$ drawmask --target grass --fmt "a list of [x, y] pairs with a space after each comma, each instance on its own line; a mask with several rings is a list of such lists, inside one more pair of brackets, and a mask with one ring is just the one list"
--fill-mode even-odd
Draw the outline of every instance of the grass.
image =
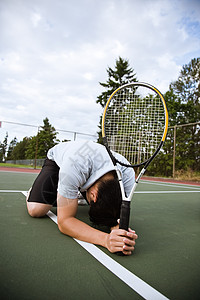
[[196, 172], [190, 169], [186, 170], [188, 171], [182, 170], [176, 171], [175, 174], [175, 179], [181, 180], [194, 181], [200, 182], [200, 172]]
[[[22, 165], [18, 164], [4, 163], [0, 163], [0, 167], [9, 167], [20, 168], [24, 168], [33, 169], [35, 168], [31, 165]], [[36, 166], [36, 169], [41, 169], [41, 166]]]

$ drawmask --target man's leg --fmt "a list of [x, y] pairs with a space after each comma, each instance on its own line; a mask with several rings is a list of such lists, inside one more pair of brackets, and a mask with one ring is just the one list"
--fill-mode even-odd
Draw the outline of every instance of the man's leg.
[[48, 211], [52, 208], [52, 205], [48, 204], [33, 202], [28, 202], [29, 194], [30, 196], [30, 190], [32, 189], [30, 189], [27, 196], [26, 200], [27, 208], [28, 212], [31, 217], [41, 217], [45, 216]]
[[30, 216], [35, 217], [41, 217], [45, 216], [47, 212], [51, 209], [54, 204], [56, 204], [57, 196], [58, 177], [59, 169], [55, 162], [46, 159], [43, 167], [41, 171], [35, 181], [32, 187], [29, 191], [26, 199], [27, 207], [28, 212]]
[[33, 202], [27, 202], [27, 208], [28, 212], [31, 217], [41, 217], [45, 216], [48, 211], [52, 208], [52, 205], [45, 204]]

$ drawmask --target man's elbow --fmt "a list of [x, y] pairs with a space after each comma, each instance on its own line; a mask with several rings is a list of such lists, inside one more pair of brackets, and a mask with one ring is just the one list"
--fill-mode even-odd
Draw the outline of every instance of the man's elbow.
[[60, 218], [57, 217], [57, 222], [59, 231], [62, 233], [66, 235], [70, 235], [70, 219], [66, 219]]
[[64, 229], [63, 222], [62, 220], [58, 219], [57, 220], [58, 228], [61, 233], [66, 234]]

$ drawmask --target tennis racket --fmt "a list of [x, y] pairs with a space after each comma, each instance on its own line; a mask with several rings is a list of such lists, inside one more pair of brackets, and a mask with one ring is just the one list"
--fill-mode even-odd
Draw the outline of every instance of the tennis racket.
[[[124, 85], [115, 90], [107, 101], [103, 114], [102, 121], [102, 132], [103, 142], [115, 167], [120, 185], [122, 196], [122, 202], [120, 214], [120, 221], [119, 228], [127, 230], [129, 226], [130, 204], [135, 190], [140, 179], [145, 172], [148, 166], [159, 152], [166, 138], [168, 125], [168, 113], [165, 101], [163, 96], [158, 89], [151, 85], [146, 83], [135, 82], [133, 83]], [[132, 189], [130, 195], [126, 197], [122, 181], [121, 173], [118, 169], [118, 164], [131, 168], [143, 166], [136, 179]], [[131, 164], [125, 164], [117, 159], [113, 151], [118, 152], [126, 158]]]

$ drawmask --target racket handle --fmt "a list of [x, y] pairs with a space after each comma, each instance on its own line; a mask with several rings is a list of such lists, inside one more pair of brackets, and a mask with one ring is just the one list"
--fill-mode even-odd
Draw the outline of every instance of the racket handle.
[[126, 229], [124, 230], [128, 231], [129, 225], [130, 209], [130, 201], [128, 201], [122, 200], [120, 216], [120, 220], [119, 229]]

